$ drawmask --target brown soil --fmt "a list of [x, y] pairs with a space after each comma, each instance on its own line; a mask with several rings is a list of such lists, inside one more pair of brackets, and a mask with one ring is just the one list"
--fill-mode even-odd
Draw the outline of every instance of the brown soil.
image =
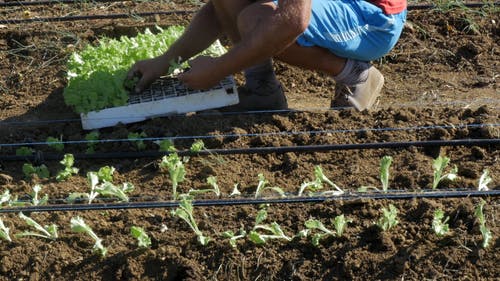
[[[17, 214], [4, 214], [0, 217], [11, 230], [13, 242], [0, 241], [0, 280], [269, 280], [418, 280], [431, 279], [454, 280], [496, 280], [500, 277], [498, 247], [498, 197], [484, 198], [487, 224], [493, 235], [490, 248], [481, 248], [482, 238], [474, 211], [481, 198], [388, 200], [334, 200], [322, 203], [267, 205], [268, 223], [276, 221], [289, 237], [302, 230], [307, 219], [316, 217], [331, 228], [330, 220], [341, 213], [353, 220], [342, 237], [325, 239], [315, 248], [308, 239], [278, 240], [259, 246], [242, 238], [233, 249], [221, 234], [225, 231], [252, 230], [259, 206], [195, 207], [194, 215], [202, 232], [213, 239], [207, 246], [201, 246], [187, 223], [171, 215], [170, 209], [151, 209], [73, 212], [31, 213], [31, 217], [43, 224], [58, 224], [60, 238], [52, 242], [36, 238], [14, 238], [14, 234], [28, 229]], [[499, 139], [499, 61], [498, 7], [482, 10], [454, 9], [446, 12], [435, 10], [410, 11], [407, 25], [397, 46], [389, 55], [375, 63], [387, 80], [377, 110], [361, 113], [351, 110], [326, 110], [335, 85], [327, 76], [276, 63], [276, 72], [283, 84], [291, 107], [299, 110], [294, 112], [226, 115], [215, 112], [163, 118], [100, 130], [100, 139], [126, 139], [129, 132], [146, 132], [148, 137], [213, 136], [203, 140], [208, 148], [233, 148], [463, 139], [468, 138]], [[45, 141], [48, 136], [61, 137], [66, 141], [81, 141], [87, 132], [82, 130], [77, 115], [64, 104], [62, 96], [69, 43], [80, 49], [89, 44], [95, 44], [100, 36], [132, 35], [154, 25], [186, 24], [190, 16], [161, 16], [154, 18], [22, 24], [0, 26], [0, 101], [1, 155], [13, 155], [16, 149], [6, 144]], [[244, 196], [251, 196], [257, 185], [259, 172], [263, 174], [271, 186], [280, 186], [286, 193], [296, 193], [301, 183], [312, 180], [314, 166], [320, 165], [327, 176], [346, 191], [354, 192], [361, 186], [380, 186], [379, 161], [385, 154], [393, 157], [390, 180], [391, 189], [406, 191], [428, 190], [432, 184], [432, 158], [445, 154], [458, 169], [459, 179], [440, 183], [439, 190], [463, 188], [474, 190], [484, 169], [489, 169], [493, 178], [489, 189], [498, 189], [500, 171], [498, 146], [413, 148], [409, 148], [198, 156], [186, 163], [186, 180], [179, 185], [180, 192], [207, 187], [206, 177], [215, 175], [224, 197], [228, 196], [236, 182]], [[88, 191], [85, 174], [108, 164], [117, 168], [115, 183], [130, 182], [136, 186], [131, 195], [135, 201], [168, 200], [172, 195], [169, 175], [158, 170], [159, 159], [130, 159], [76, 160], [79, 174], [64, 182], [57, 182], [53, 176], [48, 179], [25, 179], [22, 170], [23, 162], [3, 161], [0, 168], [0, 193], [5, 189], [25, 200], [36, 182], [51, 199], [65, 199], [70, 193]], [[64, 5], [29, 7], [31, 17], [137, 12], [197, 8], [196, 4], [170, 3], [131, 3]], [[89, 237], [70, 231], [69, 220], [76, 215], [83, 217], [110, 250], [104, 259], [91, 253], [93, 242]], [[399, 224], [393, 229], [382, 233], [374, 224], [389, 203], [397, 207]], [[450, 234], [441, 239], [430, 228], [434, 211], [440, 207], [449, 216]], [[152, 246], [145, 250], [138, 249], [129, 232], [132, 225], [143, 227], [152, 238]], [[97, 152], [136, 151], [135, 143], [110, 142], [97, 145]], [[26, 8], [5, 8], [2, 18], [21, 18]], [[82, 144], [66, 144], [65, 153], [81, 153], [87, 148]], [[44, 161], [53, 175], [62, 167], [57, 161]], [[180, 139], [175, 142], [177, 148], [188, 148], [194, 139]], [[33, 145], [34, 149], [43, 152], [55, 152], [45, 145]], [[147, 141], [147, 150], [154, 151], [159, 147]], [[45, 120], [63, 120], [55, 123], [34, 122]]]

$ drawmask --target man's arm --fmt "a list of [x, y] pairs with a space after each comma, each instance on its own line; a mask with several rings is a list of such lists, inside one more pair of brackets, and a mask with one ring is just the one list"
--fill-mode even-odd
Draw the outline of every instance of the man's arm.
[[137, 85], [135, 91], [140, 92], [155, 80], [161, 76], [166, 74], [170, 66], [170, 61], [176, 61], [180, 58], [184, 61], [199, 53], [207, 48], [218, 38], [222, 31], [217, 19], [214, 8], [211, 2], [206, 3], [196, 15], [195, 15], [190, 24], [180, 38], [174, 42], [170, 48], [162, 55], [152, 59], [140, 61], [134, 64], [129, 71], [127, 75], [129, 79], [139, 75], [140, 79]]
[[[254, 9], [254, 11], [250, 10], [243, 11], [242, 13], [249, 13], [247, 21], [242, 15], [243, 21], [238, 24], [248, 26], [244, 28], [240, 28], [241, 41], [237, 44], [221, 57], [215, 58], [200, 57], [191, 61], [191, 70], [178, 77], [191, 88], [198, 89], [209, 88], [226, 76], [240, 71], [256, 63], [264, 60], [280, 52], [295, 41], [298, 36], [306, 29], [309, 21], [311, 10], [311, 0], [280, 0], [277, 8], [272, 11], [266, 16], [259, 16], [259, 10], [258, 5], [262, 5], [262, 3], [253, 4], [245, 9]], [[267, 5], [275, 5], [268, 2]], [[255, 17], [252, 18], [252, 11]]]

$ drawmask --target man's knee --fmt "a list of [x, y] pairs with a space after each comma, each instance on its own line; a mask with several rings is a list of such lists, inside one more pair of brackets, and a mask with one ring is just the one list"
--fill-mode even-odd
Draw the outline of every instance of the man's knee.
[[240, 35], [243, 36], [248, 33], [252, 31], [257, 24], [265, 18], [272, 16], [276, 8], [275, 4], [271, 1], [255, 1], [249, 5], [244, 8], [238, 15], [237, 20], [237, 25]]

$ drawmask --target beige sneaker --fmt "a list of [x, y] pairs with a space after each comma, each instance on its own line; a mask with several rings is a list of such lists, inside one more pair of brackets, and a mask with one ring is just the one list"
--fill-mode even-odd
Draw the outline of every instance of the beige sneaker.
[[384, 77], [373, 65], [367, 70], [369, 71], [368, 76], [366, 81], [355, 85], [349, 86], [341, 84], [337, 84], [335, 88], [335, 95], [331, 102], [331, 107], [340, 107], [353, 106], [360, 111], [371, 109], [379, 96], [384, 83]]
[[277, 86], [271, 87], [261, 87], [257, 90], [251, 90], [243, 86], [238, 88], [239, 103], [233, 106], [224, 109], [237, 110], [279, 110], [288, 109], [288, 105], [287, 100], [284, 94], [281, 84]]

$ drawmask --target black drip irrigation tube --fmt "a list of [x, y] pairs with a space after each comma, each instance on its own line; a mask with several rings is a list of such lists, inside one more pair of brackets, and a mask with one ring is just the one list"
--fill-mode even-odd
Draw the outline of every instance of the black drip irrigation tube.
[[[184, 150], [176, 152], [179, 156], [212, 155], [249, 154], [261, 154], [299, 152], [321, 152], [338, 150], [371, 149], [401, 148], [416, 147], [430, 147], [453, 146], [479, 146], [500, 145], [500, 138], [495, 139], [470, 139], [448, 140], [436, 140], [420, 141], [398, 142], [364, 143], [350, 144], [309, 145], [301, 146], [262, 147], [226, 149], [208, 149], [195, 153], [188, 150]], [[128, 151], [124, 152], [108, 152], [88, 154], [80, 153], [74, 155], [74, 159], [117, 159], [148, 158], [155, 158], [170, 154], [172, 152], [152, 151]], [[64, 154], [48, 153], [39, 152], [29, 156], [7, 155], [0, 155], [0, 161], [33, 161], [39, 163], [49, 160], [60, 160], [64, 158]]]
[[39, 22], [60, 22], [71, 21], [88, 20], [111, 19], [133, 18], [136, 17], [146, 17], [158, 15], [184, 15], [191, 14], [197, 11], [194, 10], [176, 10], [172, 11], [166, 11], [148, 12], [136, 13], [124, 14], [126, 13], [119, 14], [97, 15], [86, 15], [74, 16], [56, 17], [40, 18], [18, 19], [14, 19], [0, 20], [0, 24], [15, 24]]
[[[158, 15], [183, 14], [190, 14], [195, 12], [198, 10], [180, 10], [176, 11], [162, 11], [142, 13], [130, 14], [119, 14], [97, 15], [90, 15], [72, 16], [58, 17], [36, 18], [20, 19], [16, 19], [0, 20], [0, 24], [18, 24], [22, 23], [43, 22], [59, 22], [68, 21], [87, 20], [110, 19], [116, 19], [134, 17], [134, 16], [143, 17]], [[498, 1], [493, 3], [465, 3], [462, 5], [457, 5], [457, 7], [478, 8], [489, 5], [493, 5], [496, 6], [500, 4]], [[422, 4], [418, 5], [409, 5], [407, 9], [410, 11], [413, 10], [423, 10], [427, 9], [438, 8], [439, 6], [432, 4]], [[52, 2], [57, 3], [57, 0]], [[29, 2], [21, 2], [24, 3], [31, 3]], [[42, 1], [45, 2], [51, 2], [49, 1]], [[11, 4], [10, 6], [15, 6]]]
[[[331, 201], [348, 200], [378, 199], [397, 200], [405, 200], [417, 198], [455, 198], [478, 197], [491, 197], [500, 195], [500, 190], [476, 191], [471, 190], [467, 191], [462, 190], [460, 191], [444, 191], [422, 192], [406, 192], [384, 193], [348, 193], [341, 195], [320, 196], [310, 197], [291, 197], [267, 198], [220, 199], [194, 200], [191, 205], [201, 207], [222, 206], [252, 205], [265, 204], [281, 204], [322, 203]], [[151, 202], [104, 203], [82, 204], [71, 204], [49, 205], [33, 206], [9, 208], [0, 208], [0, 213], [57, 212], [82, 211], [109, 210], [140, 209], [167, 208], [174, 208], [180, 205], [178, 201], [153, 201]]]

